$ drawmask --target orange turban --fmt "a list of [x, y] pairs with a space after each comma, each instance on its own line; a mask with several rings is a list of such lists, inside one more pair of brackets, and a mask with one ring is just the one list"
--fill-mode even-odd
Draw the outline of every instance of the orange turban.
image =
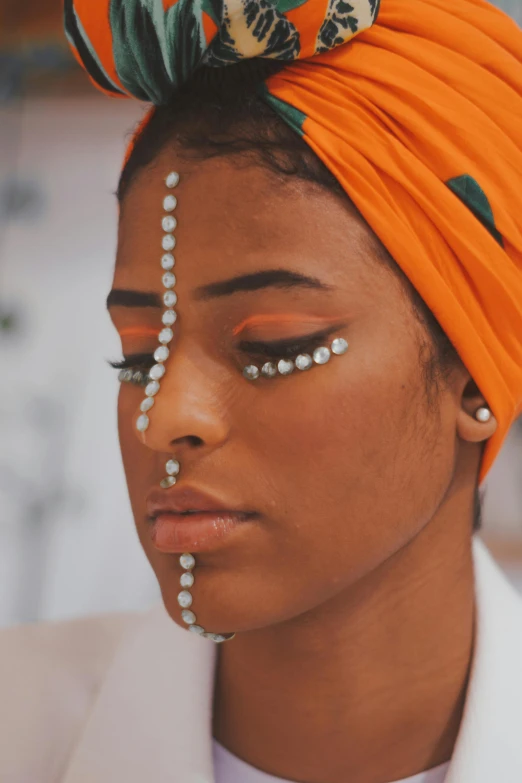
[[251, 57], [267, 57], [287, 61], [285, 68], [265, 81], [261, 94], [274, 110], [298, 132], [328, 167], [438, 319], [498, 419], [498, 429], [486, 446], [480, 472], [482, 482], [516, 416], [522, 412], [522, 33], [510, 18], [483, 0], [311, 0], [183, 0], [65, 0], [66, 31], [75, 52], [97, 86], [111, 95], [131, 95], [157, 105], [168, 101], [200, 64], [217, 67]]

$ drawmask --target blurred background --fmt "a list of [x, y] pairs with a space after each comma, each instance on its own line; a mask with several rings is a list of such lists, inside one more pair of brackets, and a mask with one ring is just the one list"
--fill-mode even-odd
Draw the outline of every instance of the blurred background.
[[[0, 625], [77, 616], [91, 613], [145, 608], [161, 598], [155, 580], [138, 542], [127, 496], [117, 442], [116, 421], [117, 374], [104, 360], [120, 358], [118, 341], [105, 311], [105, 299], [110, 287], [115, 249], [117, 209], [114, 193], [126, 141], [144, 109], [137, 102], [104, 98], [92, 87], [71, 56], [62, 35], [61, 0], [0, 0], [0, 365], [3, 369], [0, 395]], [[483, 536], [512, 581], [522, 590], [522, 422], [515, 424], [485, 486]], [[522, 24], [522, 0], [500, 0], [496, 3]]]

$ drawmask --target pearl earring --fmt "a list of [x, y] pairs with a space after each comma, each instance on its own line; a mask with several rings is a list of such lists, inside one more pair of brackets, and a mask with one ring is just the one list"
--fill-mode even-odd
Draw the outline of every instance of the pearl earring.
[[482, 423], [486, 423], [492, 418], [492, 414], [490, 410], [485, 407], [481, 407], [475, 412], [475, 417], [478, 421]]

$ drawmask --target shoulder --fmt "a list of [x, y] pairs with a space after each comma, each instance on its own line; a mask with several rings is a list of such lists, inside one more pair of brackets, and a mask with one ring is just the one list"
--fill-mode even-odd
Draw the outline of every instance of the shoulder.
[[31, 779], [43, 782], [59, 780], [63, 767], [76, 738], [79, 734], [104, 676], [121, 644], [143, 616], [143, 612], [109, 613], [62, 621], [49, 621], [0, 629], [0, 686], [3, 730], [0, 734], [0, 779], [15, 783]]

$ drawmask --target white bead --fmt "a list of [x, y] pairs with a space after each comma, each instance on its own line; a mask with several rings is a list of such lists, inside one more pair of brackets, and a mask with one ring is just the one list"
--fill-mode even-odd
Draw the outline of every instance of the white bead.
[[272, 378], [277, 375], [277, 369], [275, 365], [271, 362], [267, 362], [261, 367], [261, 372], [264, 376], [268, 378]]
[[179, 182], [180, 177], [178, 172], [173, 171], [168, 174], [165, 181], [168, 188], [172, 188], [176, 187]]
[[190, 625], [188, 630], [199, 635], [205, 634], [204, 633], [204, 628], [199, 625], [193, 624], [194, 625]]
[[172, 460], [167, 461], [166, 466], [166, 472], [170, 475], [178, 475], [180, 470], [180, 463], [176, 460], [170, 459]]
[[209, 639], [217, 643], [220, 643], [226, 641], [229, 637], [224, 635], [210, 632], [206, 632], [202, 634], [204, 637]]
[[163, 203], [163, 207], [166, 212], [170, 212], [174, 210], [176, 208], [177, 204], [177, 199], [173, 195], [169, 195], [164, 198]]
[[256, 380], [259, 376], [259, 369], [254, 365], [248, 365], [243, 369], [243, 373], [244, 377], [250, 380]]
[[159, 342], [163, 344], [166, 344], [170, 342], [173, 338], [174, 334], [172, 330], [168, 327], [167, 327], [161, 331], [158, 336]]
[[184, 609], [181, 614], [182, 614], [182, 618], [184, 622], [188, 625], [194, 624], [196, 620], [196, 616], [195, 615], [191, 610], [185, 609]]
[[142, 432], [146, 431], [149, 425], [149, 417], [144, 414], [143, 414], [138, 417], [136, 424], [136, 427], [138, 431]]
[[193, 586], [194, 582], [194, 575], [190, 572], [187, 571], [182, 574], [180, 578], [180, 585], [185, 588], [189, 588]]
[[177, 225], [177, 221], [175, 217], [171, 215], [167, 215], [162, 218], [162, 229], [168, 233], [173, 232]]
[[144, 413], [145, 413], [150, 410], [153, 406], [154, 405], [154, 401], [153, 397], [148, 397], [142, 401], [140, 405], [140, 410]]
[[155, 350], [154, 355], [154, 359], [158, 362], [165, 362], [169, 355], [169, 350], [167, 346], [160, 346]]
[[165, 234], [162, 239], [162, 247], [165, 251], [169, 251], [173, 249], [176, 245], [176, 241], [175, 237], [171, 234]]
[[185, 553], [180, 556], [179, 560], [181, 565], [184, 569], [188, 570], [192, 569], [195, 565], [195, 559], [193, 555], [189, 553]]
[[301, 354], [296, 357], [295, 364], [298, 369], [302, 371], [306, 371], [312, 367], [313, 363], [312, 357], [307, 354]]
[[177, 296], [175, 292], [170, 290], [165, 293], [163, 297], [163, 301], [166, 307], [170, 308], [171, 307], [177, 303]]
[[171, 476], [166, 477], [160, 481], [160, 486], [163, 488], [168, 488], [174, 485], [177, 481], [175, 477]]
[[313, 359], [315, 363], [321, 365], [326, 364], [329, 360], [331, 356], [330, 350], [326, 347], [318, 347], [313, 353]]
[[173, 268], [175, 264], [175, 260], [173, 255], [169, 253], [167, 253], [162, 256], [161, 263], [162, 268], [166, 270], [169, 270]]
[[278, 370], [280, 374], [284, 375], [288, 375], [292, 373], [294, 369], [294, 364], [292, 361], [281, 359], [278, 363]]
[[180, 606], [184, 608], [187, 608], [191, 606], [193, 598], [190, 592], [185, 589], [178, 594], [177, 599]]
[[337, 355], [341, 355], [345, 353], [348, 349], [348, 343], [345, 339], [341, 338], [336, 338], [332, 341], [331, 348], [332, 353]]
[[491, 411], [484, 407], [480, 407], [477, 411], [475, 415], [477, 420], [483, 423], [487, 422], [491, 419], [492, 415]]
[[172, 288], [176, 283], [176, 279], [175, 275], [171, 272], [167, 272], [163, 275], [162, 280], [163, 286], [166, 288]]
[[163, 364], [155, 364], [149, 371], [149, 377], [153, 380], [159, 380], [165, 375], [166, 369]]
[[169, 309], [163, 313], [162, 319], [163, 325], [169, 326], [173, 325], [177, 319], [177, 313], [173, 310]]
[[153, 380], [146, 386], [145, 391], [146, 396], [151, 397], [157, 394], [160, 388], [160, 385], [158, 381], [154, 380]]

